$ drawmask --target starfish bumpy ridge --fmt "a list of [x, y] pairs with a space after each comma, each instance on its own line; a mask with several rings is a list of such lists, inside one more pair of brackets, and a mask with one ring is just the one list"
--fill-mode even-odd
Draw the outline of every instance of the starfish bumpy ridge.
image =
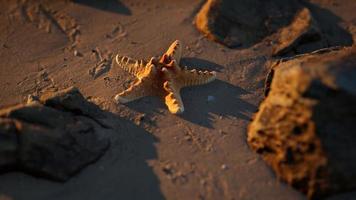
[[168, 49], [160, 58], [152, 57], [148, 62], [144, 60], [135, 60], [126, 56], [115, 55], [115, 63], [124, 70], [135, 76], [138, 80], [127, 89], [124, 91], [116, 95], [114, 99], [118, 103], [125, 103], [147, 96], [160, 96], [164, 97], [166, 105], [171, 113], [176, 114], [184, 112], [184, 106], [180, 94], [180, 89], [184, 87], [206, 84], [216, 79], [216, 72], [212, 71], [188, 70], [187, 67], [181, 68], [179, 65], [182, 54], [182, 47], [180, 41], [177, 40], [172, 43]]

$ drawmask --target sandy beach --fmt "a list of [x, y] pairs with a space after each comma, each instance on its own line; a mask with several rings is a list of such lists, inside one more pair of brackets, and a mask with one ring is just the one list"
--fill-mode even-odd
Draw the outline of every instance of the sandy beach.
[[[66, 182], [53, 181], [19, 172], [4, 173], [0, 175], [0, 199], [20, 200], [25, 199], [74, 199], [108, 199], [238, 199], [293, 200], [306, 199], [305, 196], [279, 180], [260, 156], [251, 150], [246, 141], [247, 127], [263, 98], [264, 82], [268, 71], [266, 63], [272, 58], [271, 38], [266, 37], [252, 45], [230, 48], [206, 38], [194, 25], [194, 18], [204, 1], [194, 0], [156, 0], [86, 1], [82, 0], [44, 1], [12, 1], [1, 0], [0, 5], [0, 108], [27, 101], [28, 94], [40, 95], [48, 91], [56, 91], [73, 86], [77, 87], [87, 100], [97, 105], [109, 115], [109, 122], [114, 128], [105, 130], [99, 133], [110, 140], [110, 147], [100, 159], [84, 168]], [[177, 38], [183, 44], [181, 65], [193, 69], [217, 71], [217, 79], [205, 85], [184, 88], [181, 93], [185, 108], [184, 114], [172, 115], [159, 97], [147, 97], [125, 104], [116, 104], [113, 97], [126, 88], [134, 81], [135, 77], [116, 66], [112, 59], [116, 54], [147, 60], [153, 56], [160, 56]], [[312, 0], [310, 1], [322, 14], [326, 22], [334, 23], [347, 32], [350, 40], [356, 40], [356, 3], [352, 0]], [[352, 199], [356, 197], [355, 191], [330, 197], [328, 200]]]

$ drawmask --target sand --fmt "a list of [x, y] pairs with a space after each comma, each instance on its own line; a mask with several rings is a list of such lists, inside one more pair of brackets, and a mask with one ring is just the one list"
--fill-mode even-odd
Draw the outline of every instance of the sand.
[[[270, 41], [265, 40], [251, 47], [243, 49], [230, 49], [206, 39], [196, 29], [192, 23], [195, 15], [201, 4], [199, 0], [155, 0], [147, 1], [131, 0], [98, 2], [94, 1], [44, 1], [41, 7], [32, 2], [11, 1], [1, 0], [0, 5], [0, 108], [25, 101], [28, 94], [40, 94], [44, 91], [61, 89], [75, 85], [90, 100], [120, 118], [120, 130], [117, 134], [103, 132], [111, 139], [111, 147], [99, 161], [89, 166], [65, 183], [54, 182], [20, 173], [8, 173], [0, 176], [0, 193], [12, 199], [202, 199], [305, 199], [303, 195], [278, 180], [269, 168], [258, 155], [250, 150], [246, 142], [246, 128], [263, 97], [263, 83], [267, 70], [264, 64], [270, 59], [271, 51]], [[113, 100], [114, 95], [123, 90], [135, 78], [122, 70], [111, 66], [110, 58], [117, 53], [139, 59], [161, 54], [177, 38], [184, 44], [182, 63], [191, 67], [218, 71], [217, 80], [206, 85], [183, 89], [182, 98], [185, 105], [185, 112], [181, 115], [171, 115], [160, 98], [149, 97], [124, 105], [114, 105]], [[356, 6], [352, 0], [337, 1], [313, 0], [316, 6], [327, 9], [337, 18], [341, 26], [348, 30], [356, 38]], [[103, 61], [106, 65], [101, 75], [94, 77], [88, 72], [102, 66]], [[355, 198], [356, 192], [333, 197], [329, 199], [340, 199]]]

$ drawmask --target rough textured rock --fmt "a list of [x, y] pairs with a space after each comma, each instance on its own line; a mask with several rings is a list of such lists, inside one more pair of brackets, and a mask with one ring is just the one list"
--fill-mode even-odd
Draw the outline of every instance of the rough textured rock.
[[42, 96], [37, 100], [31, 100], [27, 103], [4, 109], [0, 111], [0, 172], [4, 172], [20, 170], [36, 176], [46, 177], [52, 179], [60, 181], [64, 181], [68, 179], [82, 168], [95, 161], [104, 153], [109, 144], [108, 140], [99, 134], [101, 129], [106, 128], [105, 124], [102, 123], [105, 117], [102, 111], [96, 106], [86, 101], [85, 99], [76, 88], [71, 88], [55, 93], [49, 93]]
[[280, 56], [285, 54], [290, 53], [300, 54], [327, 47], [327, 44], [320, 29], [318, 24], [311, 14], [309, 8], [303, 8], [296, 14], [291, 24], [281, 29], [278, 34], [278, 39], [276, 44], [273, 49], [273, 54], [276, 56]]
[[287, 56], [296, 54], [309, 53], [319, 49], [336, 46], [351, 46], [353, 42], [350, 33], [345, 30], [335, 16], [319, 7], [307, 1], [287, 0], [264, 1], [260, 0], [207, 0], [196, 16], [195, 21], [196, 27], [208, 38], [212, 40], [223, 44], [231, 48], [252, 46], [265, 38], [273, 44], [273, 50], [272, 54], [275, 56]]
[[261, 154], [265, 160], [273, 169], [280, 178], [307, 195], [311, 198], [317, 198], [348, 190], [356, 189], [356, 132], [355, 128], [356, 120], [356, 47], [337, 50], [325, 50], [277, 62], [274, 66], [267, 81], [267, 97], [261, 104], [259, 109], [248, 129], [248, 142], [253, 150]]
[[197, 28], [202, 32], [210, 39], [224, 44], [230, 47], [245, 46], [250, 46], [258, 42], [265, 37], [276, 31], [280, 28], [289, 24], [295, 14], [301, 7], [298, 1], [292, 0], [285, 1], [285, 0], [266, 1], [256, 0], [207, 0], [197, 15], [195, 21]]

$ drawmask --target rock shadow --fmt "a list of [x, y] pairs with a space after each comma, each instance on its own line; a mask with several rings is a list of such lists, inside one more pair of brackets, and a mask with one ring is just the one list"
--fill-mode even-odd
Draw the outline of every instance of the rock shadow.
[[130, 9], [118, 0], [104, 0], [106, 1], [98, 0], [74, 0], [74, 3], [82, 4], [90, 7], [94, 7], [94, 8], [110, 12], [112, 12], [125, 15], [131, 15], [132, 13]]
[[180, 65], [182, 66], [186, 66], [194, 68], [198, 67], [203, 67], [205, 71], [206, 70], [220, 72], [223, 68], [224, 67], [220, 65], [203, 59], [191, 57], [185, 57], [181, 59], [181, 61]]
[[316, 20], [322, 32], [326, 38], [328, 47], [339, 46], [351, 46], [353, 43], [352, 35], [346, 30], [342, 27], [341, 28], [340, 24], [342, 21], [342, 19], [334, 14], [330, 11], [317, 5], [307, 1], [303, 0], [302, 2], [306, 8], [307, 7], [310, 10], [313, 16]]
[[[119, 118], [111, 113], [107, 114], [111, 116], [112, 124], [116, 124], [115, 126], [116, 131], [111, 139], [111, 146], [107, 153], [97, 165], [104, 170], [97, 170], [86, 179], [81, 187], [86, 187], [85, 199], [93, 199], [93, 200], [104, 197], [107, 199], [164, 199], [160, 189], [160, 183], [152, 168], [148, 164], [148, 160], [157, 159], [157, 153], [155, 143], [159, 142], [155, 136], [130, 121]], [[81, 199], [74, 196], [73, 199]], [[78, 193], [78, 197], [81, 197]]]
[[[119, 117], [113, 113], [101, 110], [95, 105], [88, 102], [72, 101], [73, 98], [61, 101], [61, 108], [57, 106], [58, 98], [50, 101], [46, 101], [46, 105], [50, 105], [76, 116], [80, 115], [78, 119], [85, 117], [97, 124], [94, 128], [97, 134], [103, 139], [110, 140], [110, 145], [102, 157], [84, 168], [78, 173], [65, 182], [55, 182], [17, 172], [8, 173], [0, 175], [0, 197], [2, 193], [14, 199], [51, 199], [55, 200], [64, 199], [87, 199], [91, 200], [102, 199], [164, 199], [160, 189], [160, 182], [152, 169], [148, 164], [148, 160], [157, 159], [157, 155], [155, 144], [159, 140], [144, 129], [137, 126], [133, 123]], [[74, 142], [72, 151], [70, 146], [62, 147], [74, 152], [76, 151]], [[59, 118], [62, 116], [47, 116], [51, 119]], [[58, 165], [58, 170], [64, 168], [66, 164], [62, 165]], [[92, 153], [89, 148], [87, 153]], [[69, 159], [67, 164], [72, 163]], [[48, 160], [43, 160], [43, 162], [48, 162]], [[76, 158], [79, 160], [84, 158]]]

